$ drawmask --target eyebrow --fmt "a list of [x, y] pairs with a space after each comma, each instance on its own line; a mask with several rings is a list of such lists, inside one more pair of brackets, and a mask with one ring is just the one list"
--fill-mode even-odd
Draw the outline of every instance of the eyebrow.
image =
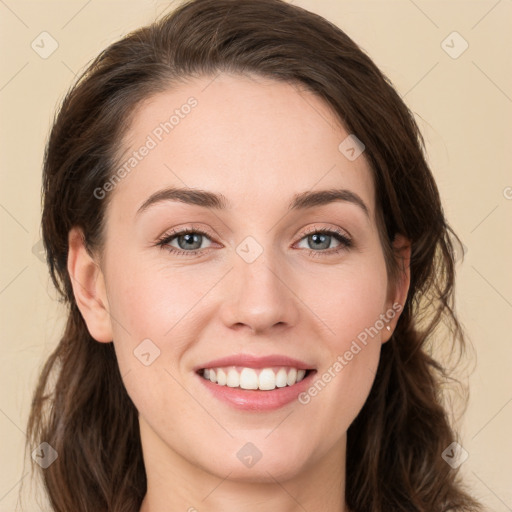
[[[139, 208], [136, 215], [138, 215], [153, 205], [159, 203], [169, 201], [175, 201], [217, 210], [224, 210], [231, 207], [230, 203], [224, 195], [198, 189], [170, 187], [156, 192], [149, 197]], [[295, 210], [302, 210], [328, 204], [339, 201], [353, 204], [359, 207], [369, 219], [369, 210], [367, 206], [359, 195], [347, 189], [328, 189], [330, 190], [312, 191], [307, 191], [294, 195], [288, 207], [288, 211]]]

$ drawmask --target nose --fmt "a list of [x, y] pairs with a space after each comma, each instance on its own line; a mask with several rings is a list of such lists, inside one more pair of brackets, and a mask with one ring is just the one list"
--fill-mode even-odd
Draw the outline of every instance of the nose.
[[227, 327], [239, 330], [245, 328], [256, 334], [267, 333], [271, 330], [288, 328], [296, 324], [299, 318], [299, 300], [293, 289], [294, 285], [293, 278], [274, 258], [269, 258], [264, 251], [255, 261], [249, 263], [237, 256], [235, 257], [234, 266], [225, 285], [228, 290], [224, 301], [221, 307], [221, 319]]

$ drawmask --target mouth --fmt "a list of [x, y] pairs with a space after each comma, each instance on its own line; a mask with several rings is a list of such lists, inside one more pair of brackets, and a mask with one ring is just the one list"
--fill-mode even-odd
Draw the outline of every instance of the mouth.
[[314, 376], [317, 372], [312, 361], [306, 361], [279, 354], [271, 354], [264, 356], [257, 356], [250, 354], [235, 354], [200, 364], [193, 369], [203, 389], [216, 399], [236, 409], [255, 412], [269, 412], [294, 403], [298, 398], [313, 382]]
[[292, 404], [297, 403], [298, 398], [306, 389], [312, 385], [317, 370], [292, 367], [272, 367], [256, 368], [236, 366], [216, 366], [196, 371], [197, 377], [207, 392], [220, 401], [236, 409], [256, 413], [270, 412]]
[[237, 366], [223, 366], [225, 367], [203, 368], [198, 370], [197, 374], [204, 379], [221, 387], [236, 388], [248, 391], [272, 391], [278, 388], [292, 387], [304, 380], [317, 370], [311, 369], [301, 369], [293, 367], [277, 366], [262, 368], [256, 368]]

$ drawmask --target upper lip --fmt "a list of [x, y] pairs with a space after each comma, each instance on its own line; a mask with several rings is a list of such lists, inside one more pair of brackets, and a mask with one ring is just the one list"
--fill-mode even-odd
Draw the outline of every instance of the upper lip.
[[306, 370], [315, 368], [312, 365], [294, 358], [282, 355], [271, 355], [259, 357], [247, 354], [238, 354], [216, 359], [197, 366], [193, 369], [196, 371], [203, 369], [233, 366], [237, 366], [258, 369], [266, 368], [274, 366], [286, 366]]

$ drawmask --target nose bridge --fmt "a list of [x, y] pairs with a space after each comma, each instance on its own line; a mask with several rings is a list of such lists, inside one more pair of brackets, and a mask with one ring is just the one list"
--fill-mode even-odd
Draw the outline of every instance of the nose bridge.
[[298, 318], [297, 304], [293, 294], [286, 283], [283, 272], [279, 272], [278, 268], [281, 264], [276, 253], [269, 248], [264, 248], [249, 236], [237, 246], [229, 286], [232, 287], [232, 292], [224, 305], [224, 321], [229, 325], [244, 324], [254, 331], [263, 331], [277, 324], [287, 324], [292, 325]]

